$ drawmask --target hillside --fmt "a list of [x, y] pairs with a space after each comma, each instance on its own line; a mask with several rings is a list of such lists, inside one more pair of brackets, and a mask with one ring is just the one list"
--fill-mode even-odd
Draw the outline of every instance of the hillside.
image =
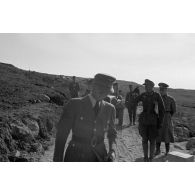
[[[52, 75], [30, 71], [21, 70], [10, 64], [0, 63], [0, 161], [38, 161], [40, 157], [51, 144], [55, 133], [55, 124], [59, 119], [60, 114], [61, 114], [64, 102], [68, 101], [70, 97], [68, 86], [71, 80], [71, 77], [60, 75]], [[191, 136], [194, 136], [195, 124], [195, 90], [170, 89], [170, 94], [176, 99], [177, 103], [178, 111], [174, 119], [177, 140], [182, 141], [187, 139]], [[135, 83], [126, 81], [118, 81], [119, 87], [123, 91], [124, 95], [128, 90], [128, 86], [130, 83], [136, 86], [139, 84]], [[84, 94], [87, 78], [77, 78], [77, 79], [81, 87], [80, 95]], [[139, 85], [142, 92], [143, 87]]]

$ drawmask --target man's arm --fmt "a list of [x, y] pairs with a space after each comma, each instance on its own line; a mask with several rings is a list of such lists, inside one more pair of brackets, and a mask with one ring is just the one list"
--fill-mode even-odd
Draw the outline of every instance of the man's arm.
[[171, 104], [171, 115], [173, 116], [176, 112], [176, 103], [174, 99], [172, 97], [171, 101], [172, 99]]
[[55, 144], [54, 154], [53, 161], [58, 162], [62, 162], [64, 157], [64, 150], [66, 141], [71, 129], [72, 129], [73, 121], [74, 117], [73, 110], [73, 105], [74, 107], [72, 100], [70, 100], [64, 107], [64, 109], [60, 119], [57, 125], [57, 130]]
[[129, 101], [129, 93], [126, 94], [125, 103], [126, 107], [128, 107]]
[[135, 98], [134, 101], [134, 106], [137, 106], [140, 101], [141, 103], [142, 99], [142, 94], [141, 94]]
[[107, 135], [109, 144], [109, 153], [114, 152], [115, 152], [116, 148], [116, 142], [117, 132], [115, 126], [116, 110], [114, 106], [112, 108], [110, 119], [108, 133]]
[[157, 100], [158, 104], [159, 118], [159, 126], [163, 125], [162, 124], [165, 112], [165, 107], [163, 101], [163, 100], [160, 94], [157, 93]]

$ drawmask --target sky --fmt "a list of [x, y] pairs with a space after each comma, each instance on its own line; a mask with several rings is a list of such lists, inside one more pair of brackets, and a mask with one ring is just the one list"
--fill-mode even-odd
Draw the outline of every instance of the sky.
[[66, 33], [54, 34], [47, 33], [43, 34], [27, 33], [29, 34], [0, 33], [0, 62], [10, 63], [22, 69], [52, 74], [72, 76], [73, 75], [83, 77], [92, 77], [97, 73], [106, 73], [114, 76], [119, 80], [123, 80], [136, 82], [142, 84], [146, 78], [154, 81], [157, 87], [159, 82], [164, 82], [170, 85], [171, 88], [195, 89], [195, 34], [150, 34], [146, 33], [136, 34], [131, 33], [113, 34], [82, 34], [77, 33], [73, 34]]

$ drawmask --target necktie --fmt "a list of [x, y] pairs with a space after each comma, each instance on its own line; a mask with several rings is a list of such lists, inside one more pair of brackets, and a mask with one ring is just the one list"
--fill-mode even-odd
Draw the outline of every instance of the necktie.
[[97, 101], [93, 109], [94, 109], [95, 116], [97, 116], [97, 115], [99, 111], [99, 101]]

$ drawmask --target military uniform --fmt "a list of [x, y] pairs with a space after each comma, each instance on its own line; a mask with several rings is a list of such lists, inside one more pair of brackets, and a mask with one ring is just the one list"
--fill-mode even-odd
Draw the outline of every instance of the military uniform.
[[[145, 92], [140, 95], [136, 98], [136, 102], [142, 102], [143, 106], [143, 112], [140, 114], [139, 119], [139, 124], [138, 126], [139, 132], [142, 137], [142, 142], [144, 154], [144, 158], [147, 162], [148, 156], [148, 140], [150, 143], [150, 159], [152, 160], [154, 155], [155, 145], [155, 139], [157, 138], [158, 134], [158, 130], [162, 123], [164, 115], [164, 105], [161, 97], [159, 93], [153, 91], [151, 92]], [[146, 82], [153, 82], [149, 80], [146, 80]]]
[[[103, 100], [99, 101], [96, 101], [91, 94], [81, 98], [73, 98], [66, 104], [64, 108], [63, 113], [57, 126], [58, 130], [56, 136], [56, 141], [54, 155], [54, 161], [82, 162], [88, 162], [107, 161], [107, 152], [104, 141], [105, 135], [107, 134], [109, 145], [109, 151], [115, 151], [116, 147], [115, 141], [117, 134], [115, 127], [115, 117], [116, 113], [115, 108], [112, 104], [108, 103]], [[67, 138], [72, 129], [72, 139], [69, 144], [64, 156], [64, 149]], [[98, 111], [94, 108], [98, 107]]]
[[133, 121], [133, 124], [135, 124], [136, 116], [137, 105], [135, 104], [135, 100], [139, 95], [139, 91], [137, 87], [134, 91], [130, 92], [127, 93], [125, 101], [125, 104], [128, 110], [130, 123], [131, 125]]
[[[169, 145], [170, 143], [174, 143], [173, 126], [172, 117], [176, 111], [176, 104], [174, 98], [168, 95], [162, 95], [162, 97], [165, 107], [165, 113], [163, 121], [162, 127], [159, 131], [159, 135], [156, 141], [157, 153], [158, 155], [160, 152], [160, 148], [161, 142], [165, 142], [166, 152], [167, 154], [169, 151]], [[167, 84], [163, 83], [159, 83], [159, 87], [166, 88], [170, 87]]]

